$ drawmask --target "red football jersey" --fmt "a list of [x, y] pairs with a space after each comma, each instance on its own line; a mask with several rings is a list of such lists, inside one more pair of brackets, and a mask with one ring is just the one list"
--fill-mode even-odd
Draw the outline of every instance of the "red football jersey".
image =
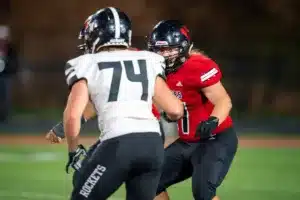
[[[167, 75], [167, 83], [170, 88], [174, 93], [185, 105], [184, 115], [182, 119], [178, 121], [178, 132], [181, 139], [188, 141], [195, 141], [200, 139], [195, 137], [195, 134], [197, 126], [200, 122], [208, 119], [213, 110], [214, 106], [204, 95], [201, 91], [201, 89], [212, 85], [220, 81], [222, 75], [220, 70], [217, 64], [209, 58], [203, 55], [199, 54], [195, 54], [190, 57], [176, 72], [171, 73]], [[230, 116], [228, 116], [223, 123], [221, 123], [215, 131], [216, 134], [227, 128], [232, 127], [232, 120]]]

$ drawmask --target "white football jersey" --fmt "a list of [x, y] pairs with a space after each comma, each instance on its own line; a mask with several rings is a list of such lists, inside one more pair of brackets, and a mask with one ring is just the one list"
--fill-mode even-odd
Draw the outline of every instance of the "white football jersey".
[[165, 65], [163, 56], [147, 51], [138, 51], [122, 50], [120, 51], [101, 52], [94, 54], [88, 54], [80, 56], [67, 62], [65, 72], [67, 84], [71, 87], [77, 80], [85, 79], [87, 82], [90, 98], [94, 105], [97, 112], [98, 120], [98, 126], [101, 134], [99, 139], [104, 140], [126, 134], [140, 132], [159, 132], [159, 125], [157, 120], [152, 113], [152, 98], [154, 94], [154, 88], [156, 77], [163, 74]]
[[161, 121], [162, 128], [166, 137], [173, 136], [171, 137], [178, 136], [179, 136], [178, 131], [178, 123], [176, 122], [168, 122], [162, 117], [161, 116], [160, 123]]

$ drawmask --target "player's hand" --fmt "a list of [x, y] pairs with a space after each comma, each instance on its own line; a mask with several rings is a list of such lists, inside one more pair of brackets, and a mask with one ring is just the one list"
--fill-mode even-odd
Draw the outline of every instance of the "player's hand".
[[206, 120], [199, 123], [196, 130], [196, 136], [200, 137], [202, 139], [209, 139], [214, 137], [213, 131], [218, 127], [219, 119], [217, 117], [211, 116]]
[[75, 171], [79, 171], [79, 170], [81, 167], [82, 160], [87, 156], [87, 152], [85, 148], [81, 143], [74, 152], [69, 152], [69, 159], [67, 164], [66, 165], [66, 169], [65, 169], [68, 174], [69, 172], [69, 168], [72, 167]]
[[52, 130], [51, 130], [46, 134], [46, 138], [45, 136], [46, 140], [47, 140], [51, 143], [53, 144], [57, 144], [62, 142], [62, 138], [56, 135], [56, 133]]
[[61, 143], [63, 138], [65, 138], [63, 123], [64, 122], [61, 122], [57, 124], [46, 134], [46, 139], [52, 143]]
[[165, 119], [165, 121], [169, 122], [167, 123], [177, 122], [177, 120], [172, 120], [168, 117], [167, 113], [163, 111], [162, 113], [161, 111], [161, 117]]

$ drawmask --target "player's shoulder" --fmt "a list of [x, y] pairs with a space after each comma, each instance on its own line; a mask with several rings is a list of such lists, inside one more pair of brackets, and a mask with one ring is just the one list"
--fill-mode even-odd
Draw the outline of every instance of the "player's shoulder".
[[70, 86], [68, 87], [72, 87], [73, 84], [79, 80], [84, 79], [85, 79], [88, 81], [93, 73], [91, 72], [94, 71], [92, 65], [94, 61], [92, 57], [91, 58], [92, 54], [86, 54], [74, 58], [67, 61], [65, 65], [65, 76], [67, 83]]
[[67, 61], [66, 67], [68, 68], [71, 67], [76, 67], [82, 64], [83, 63], [88, 63], [89, 60], [91, 60], [91, 54], [83, 54], [85, 55], [81, 55], [77, 57], [71, 59]]
[[138, 52], [140, 52], [146, 56], [148, 58], [153, 61], [163, 62], [165, 61], [164, 57], [156, 53], [150, 51], [144, 50], [140, 51]]
[[143, 52], [151, 65], [155, 68], [159, 68], [159, 73], [163, 73], [164, 71], [166, 66], [165, 59], [164, 57], [156, 53], [150, 51], [144, 50]]
[[205, 55], [201, 53], [195, 53], [191, 54], [187, 61], [190, 65], [191, 67], [195, 67], [195, 65], [198, 66], [196, 65], [202, 64], [202, 65], [210, 63], [215, 63], [212, 59]]
[[214, 69], [218, 71], [220, 71], [219, 67], [218, 66], [215, 61], [210, 58], [207, 56], [201, 53], [192, 53], [186, 62], [185, 65], [188, 70], [195, 71], [205, 72]]
[[186, 73], [188, 73], [192, 76], [196, 77], [196, 80], [199, 80], [199, 76], [200, 78], [201, 87], [205, 87], [213, 84], [221, 80], [222, 74], [218, 66], [212, 59], [205, 55], [200, 53], [195, 53], [194, 55], [193, 53], [185, 63]]
[[165, 62], [165, 58], [162, 56], [156, 53], [145, 50], [141, 51], [139, 51], [145, 59], [146, 60], [147, 60], [148, 69], [152, 69], [155, 75], [158, 75], [164, 78], [165, 78], [165, 73], [164, 73], [166, 65]]
[[70, 63], [77, 63], [83, 60], [85, 60], [90, 59], [92, 54], [84, 54], [77, 57], [73, 58], [72, 58], [66, 62]]

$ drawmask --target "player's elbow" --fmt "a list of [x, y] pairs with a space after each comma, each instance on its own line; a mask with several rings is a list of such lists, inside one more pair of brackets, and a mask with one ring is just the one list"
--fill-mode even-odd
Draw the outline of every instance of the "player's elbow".
[[75, 115], [71, 115], [67, 113], [64, 113], [64, 117], [63, 118], [64, 124], [70, 124], [70, 122], [76, 121], [77, 117]]
[[184, 111], [184, 107], [182, 102], [180, 101], [178, 101], [173, 107], [173, 108], [168, 111], [170, 112], [167, 112], [167, 113], [171, 120], [179, 120], [183, 115]]
[[233, 105], [232, 106], [232, 102], [230, 98], [229, 99], [227, 103], [227, 107], [228, 105], [229, 110], [231, 110]]
[[230, 111], [232, 108], [232, 103], [231, 98], [227, 95], [225, 96], [218, 101], [216, 102], [215, 106], [219, 106], [225, 108], [226, 108], [226, 110]]
[[227, 94], [227, 96], [223, 98], [223, 104], [227, 106], [226, 107], [230, 110], [232, 109], [232, 103], [231, 99]]
[[64, 124], [71, 124], [76, 121], [80, 120], [81, 116], [81, 115], [77, 113], [79, 112], [75, 112], [74, 109], [69, 109], [71, 108], [67, 107], [64, 112], [63, 114], [63, 118]]

